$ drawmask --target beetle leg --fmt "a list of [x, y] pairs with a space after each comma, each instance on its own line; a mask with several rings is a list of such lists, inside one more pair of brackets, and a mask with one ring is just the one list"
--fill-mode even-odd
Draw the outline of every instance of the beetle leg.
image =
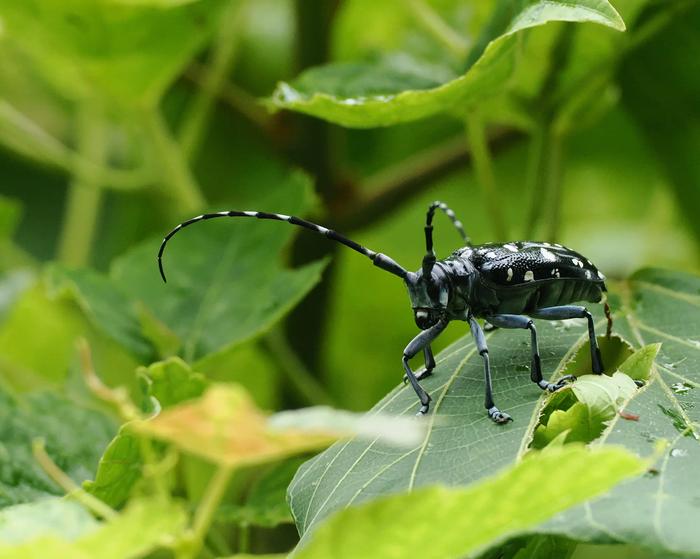
[[419, 398], [421, 405], [417, 415], [425, 415], [428, 411], [431, 399], [429, 395], [420, 385], [408, 362], [413, 357], [420, 351], [425, 349], [446, 327], [449, 321], [445, 320], [441, 320], [430, 328], [422, 331], [408, 344], [404, 350], [402, 359], [405, 375]]
[[504, 412], [501, 412], [496, 406], [493, 400], [492, 387], [492, 383], [488, 349], [483, 331], [478, 323], [471, 315], [468, 320], [475, 343], [484, 363], [485, 385], [485, 405], [489, 417], [496, 423], [502, 424], [512, 420], [511, 416]]
[[436, 365], [430, 344], [423, 348], [424, 357], [425, 365], [425, 370], [421, 374], [417, 375], [417, 380], [421, 380], [431, 375], [433, 370]]
[[592, 369], [594, 373], [600, 374], [604, 371], [600, 350], [597, 343], [592, 315], [584, 306], [566, 305], [562, 306], [550, 307], [538, 309], [530, 314], [533, 318], [539, 318], [549, 320], [560, 320], [574, 318], [587, 318], [588, 329], [591, 352]]
[[529, 329], [531, 334], [531, 353], [532, 351], [530, 376], [532, 381], [542, 389], [550, 392], [554, 392], [566, 385], [568, 381], [575, 380], [573, 375], [564, 376], [555, 383], [551, 383], [543, 379], [541, 367], [541, 360], [538, 345], [537, 332], [533, 320], [527, 316], [507, 314], [500, 314], [487, 317], [488, 321], [498, 327], [506, 329]]
[[[430, 344], [423, 349], [425, 364], [425, 369], [421, 372], [416, 375], [416, 379], [420, 381], [432, 375], [432, 372], [436, 365]], [[404, 384], [408, 383], [408, 377], [405, 373], [403, 379]]]

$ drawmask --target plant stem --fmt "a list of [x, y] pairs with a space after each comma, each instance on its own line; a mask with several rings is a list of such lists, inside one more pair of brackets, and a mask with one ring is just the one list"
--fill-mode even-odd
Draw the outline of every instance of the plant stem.
[[112, 519], [118, 516], [118, 513], [99, 499], [91, 495], [80, 487], [64, 472], [60, 469], [46, 452], [43, 440], [39, 439], [35, 439], [32, 443], [32, 450], [35, 458], [47, 475], [69, 495], [97, 515], [106, 520]]
[[407, 4], [413, 13], [415, 20], [419, 24], [436, 39], [441, 43], [457, 57], [462, 60], [466, 57], [469, 47], [468, 40], [458, 33], [428, 4], [423, 0], [406, 0]]
[[540, 119], [537, 124], [533, 132], [531, 139], [528, 157], [525, 185], [525, 191], [530, 197], [530, 207], [524, 233], [524, 239], [530, 239], [534, 237], [543, 205], [543, 187], [545, 183], [545, 171], [548, 154], [545, 148], [547, 141], [550, 126], [544, 119]]
[[193, 537], [189, 551], [191, 557], [196, 557], [203, 544], [207, 532], [212, 522], [215, 513], [221, 501], [233, 471], [231, 467], [223, 465], [219, 466], [206, 489], [201, 501], [195, 513], [193, 524]]
[[549, 154], [547, 170], [547, 176], [546, 189], [547, 187], [546, 199], [548, 203], [549, 226], [545, 234], [546, 239], [550, 241], [557, 241], [559, 236], [559, 232], [561, 217], [561, 210], [562, 192], [564, 173], [564, 168], [562, 164], [564, 155], [564, 136], [551, 129], [549, 140]]
[[[238, 112], [254, 124], [268, 133], [272, 133], [271, 127], [273, 119], [266, 109], [261, 105], [257, 98], [232, 82], [226, 82], [220, 87], [217, 93], [219, 100]], [[204, 83], [209, 80], [210, 70], [199, 64], [194, 63], [189, 66], [185, 72], [185, 77], [200, 87], [204, 87]]]
[[101, 186], [121, 190], [134, 190], [147, 186], [150, 175], [142, 169], [115, 169], [86, 159], [85, 154], [71, 149], [13, 106], [5, 101], [0, 100], [0, 141], [23, 156], [43, 164], [57, 167], [66, 171], [75, 176], [91, 175]]
[[106, 146], [103, 121], [99, 110], [91, 105], [85, 105], [79, 112], [77, 118], [77, 141], [80, 154], [95, 165], [92, 169], [77, 169], [70, 184], [64, 213], [57, 254], [59, 261], [69, 265], [82, 266], [88, 263], [96, 232], [102, 197], [101, 185], [96, 171], [106, 157]]
[[543, 117], [538, 124], [533, 134], [528, 164], [527, 181], [527, 191], [531, 197], [530, 210], [525, 232], [525, 239], [534, 238], [539, 223], [542, 217], [542, 211], [546, 212], [546, 224], [543, 232], [545, 240], [557, 242], [559, 233], [563, 179], [563, 168], [562, 164], [564, 139], [563, 134], [555, 130], [553, 121], [547, 117]]
[[209, 71], [204, 74], [200, 89], [187, 111], [179, 135], [180, 145], [185, 158], [189, 161], [196, 159], [201, 143], [213, 106], [223, 87], [229, 74], [234, 61], [239, 41], [238, 29], [246, 8], [246, 2], [235, 0], [230, 2], [222, 18], [222, 23], [220, 27], [209, 65]]
[[275, 328], [264, 337], [263, 342], [272, 357], [291, 385], [302, 398], [311, 405], [334, 405], [334, 401], [297, 355], [289, 343], [283, 330], [279, 328]]
[[481, 188], [492, 220], [494, 233], [497, 239], [507, 240], [508, 233], [503, 213], [503, 204], [499, 196], [493, 169], [491, 156], [486, 139], [485, 126], [477, 112], [470, 112], [466, 118], [466, 131], [471, 151], [476, 176]]
[[239, 526], [239, 531], [238, 553], [248, 553], [250, 550], [250, 526], [247, 522]]
[[176, 211], [180, 213], [194, 213], [206, 205], [206, 201], [197, 184], [179, 146], [172, 136], [157, 108], [146, 110], [143, 114], [145, 129], [159, 157], [163, 175], [168, 187], [164, 189], [167, 196], [177, 204]]

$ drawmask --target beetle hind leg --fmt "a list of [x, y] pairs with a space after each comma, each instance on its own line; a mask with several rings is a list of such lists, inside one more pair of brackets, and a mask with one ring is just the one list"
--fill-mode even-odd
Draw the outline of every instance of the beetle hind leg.
[[586, 318], [587, 322], [591, 354], [592, 369], [595, 374], [602, 374], [604, 370], [601, 353], [597, 342], [593, 318], [590, 312], [584, 306], [570, 305], [561, 306], [542, 308], [530, 313], [532, 317], [549, 320], [561, 320], [573, 318]]
[[487, 320], [492, 324], [500, 328], [509, 329], [529, 329], [531, 334], [531, 365], [530, 372], [531, 380], [543, 390], [551, 392], [554, 392], [566, 386], [577, 378], [572, 375], [567, 375], [558, 379], [556, 383], [549, 382], [543, 378], [536, 328], [532, 319], [526, 316], [521, 315], [503, 314], [488, 316]]

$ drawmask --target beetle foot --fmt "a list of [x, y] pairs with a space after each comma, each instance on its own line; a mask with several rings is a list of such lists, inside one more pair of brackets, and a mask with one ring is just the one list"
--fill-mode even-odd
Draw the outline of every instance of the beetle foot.
[[[432, 369], [428, 370], [425, 370], [417, 374], [416, 375], [416, 380], [420, 381], [432, 375]], [[408, 378], [404, 373], [403, 380], [405, 386], [408, 382]]]
[[429, 402], [426, 403], [421, 405], [420, 409], [419, 410], [416, 414], [416, 416], [421, 417], [419, 416], [424, 416], [428, 413], [429, 409]]
[[569, 385], [576, 380], [576, 376], [572, 375], [566, 375], [558, 379], [557, 383], [550, 383], [546, 381], [542, 380], [538, 384], [542, 389], [550, 392], [555, 392]]
[[495, 405], [487, 410], [488, 415], [490, 419], [492, 419], [495, 423], [500, 424], [504, 424], [509, 422], [513, 420], [511, 416], [505, 412], [501, 412]]

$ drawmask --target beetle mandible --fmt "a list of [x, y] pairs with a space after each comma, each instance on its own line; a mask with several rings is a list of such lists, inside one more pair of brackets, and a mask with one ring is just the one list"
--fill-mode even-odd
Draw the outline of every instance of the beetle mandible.
[[[321, 234], [368, 257], [377, 267], [401, 278], [407, 286], [416, 324], [422, 330], [404, 349], [402, 360], [405, 376], [420, 400], [419, 416], [428, 413], [431, 398], [418, 382], [431, 374], [436, 365], [430, 345], [445, 329], [450, 321], [459, 320], [469, 324], [477, 349], [483, 360], [485, 380], [485, 406], [489, 417], [499, 425], [513, 419], [498, 408], [493, 399], [489, 354], [483, 331], [476, 318], [483, 318], [495, 327], [528, 329], [531, 337], [531, 380], [543, 390], [554, 392], [576, 378], [571, 375], [563, 376], [555, 383], [546, 382], [542, 374], [536, 327], [532, 319], [558, 320], [584, 317], [587, 321], [593, 373], [602, 374], [603, 366], [592, 317], [586, 307], [572, 304], [579, 301], [600, 302], [606, 289], [604, 275], [585, 257], [559, 244], [526, 241], [473, 245], [465, 233], [462, 224], [444, 203], [437, 201], [428, 206], [425, 229], [426, 251], [420, 271], [409, 272], [387, 255], [373, 251], [332, 230], [297, 217], [267, 212], [235, 210], [204, 214], [185, 221], [173, 229], [163, 240], [157, 257], [161, 276], [166, 281], [162, 263], [163, 252], [169, 239], [183, 228], [203, 220], [222, 217], [241, 217], [285, 221]], [[443, 260], [437, 260], [433, 247], [433, 217], [437, 209], [444, 211], [460, 234], [465, 245]], [[422, 351], [425, 359], [425, 370], [416, 376], [408, 361]]]

